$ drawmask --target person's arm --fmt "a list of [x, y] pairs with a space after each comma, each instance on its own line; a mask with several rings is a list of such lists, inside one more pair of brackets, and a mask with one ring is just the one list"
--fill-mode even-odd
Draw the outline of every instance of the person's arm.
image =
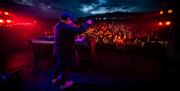
[[91, 24], [92, 24], [92, 20], [87, 20], [84, 24], [79, 27], [74, 27], [70, 25], [68, 25], [68, 29], [71, 33], [76, 34], [80, 34], [86, 31]]

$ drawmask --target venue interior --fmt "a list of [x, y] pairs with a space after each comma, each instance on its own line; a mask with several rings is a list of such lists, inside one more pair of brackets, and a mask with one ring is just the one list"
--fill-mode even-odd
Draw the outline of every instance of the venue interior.
[[140, 90], [145, 91], [163, 90], [176, 91], [179, 87], [178, 75], [179, 71], [180, 59], [179, 36], [177, 16], [176, 0], [65, 0], [67, 1], [59, 0], [0, 0], [0, 91], [52, 91], [52, 73], [54, 57], [54, 27], [59, 20], [60, 22], [60, 15], [64, 12], [70, 11], [73, 15], [73, 21], [76, 27], [81, 26], [86, 20], [91, 19], [93, 22], [85, 32], [75, 36], [75, 46], [78, 58], [78, 65], [71, 70], [67, 78], [74, 81], [74, 84], [67, 88], [61, 90], [64, 91], [136, 91]]

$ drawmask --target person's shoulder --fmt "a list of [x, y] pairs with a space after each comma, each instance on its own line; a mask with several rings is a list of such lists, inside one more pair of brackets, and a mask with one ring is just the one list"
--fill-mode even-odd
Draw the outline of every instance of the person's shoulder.
[[58, 22], [54, 25], [57, 26], [61, 23]]
[[64, 26], [66, 25], [62, 22], [57, 22], [55, 25], [55, 27]]
[[60, 22], [57, 22], [54, 27], [55, 30], [60, 28], [61, 26]]

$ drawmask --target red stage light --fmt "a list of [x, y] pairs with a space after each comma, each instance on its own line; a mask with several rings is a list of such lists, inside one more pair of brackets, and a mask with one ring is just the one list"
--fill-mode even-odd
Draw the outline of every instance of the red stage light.
[[164, 14], [164, 12], [162, 10], [158, 13], [160, 13], [160, 15]]
[[0, 23], [3, 23], [4, 22], [1, 18], [0, 21]]
[[5, 15], [9, 15], [9, 12], [4, 12]]
[[169, 14], [173, 13], [173, 11], [174, 10], [170, 9], [168, 11]]
[[157, 24], [161, 26], [162, 24], [162, 22], [160, 22]]
[[6, 20], [7, 23], [11, 23], [13, 21], [9, 20]]
[[166, 25], [170, 26], [169, 25], [172, 23], [170, 21], [166, 21]]

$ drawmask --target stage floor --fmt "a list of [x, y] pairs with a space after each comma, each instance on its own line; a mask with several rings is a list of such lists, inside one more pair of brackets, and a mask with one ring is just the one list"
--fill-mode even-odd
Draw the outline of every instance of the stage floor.
[[[158, 87], [160, 89], [165, 88], [163, 89], [170, 88], [177, 85], [173, 81], [175, 80], [176, 72], [170, 65], [166, 65], [164, 64], [166, 60], [163, 60], [157, 57], [152, 56], [148, 55], [133, 53], [127, 53], [123, 52], [119, 53], [110, 51], [102, 51], [104, 52], [99, 51], [96, 55], [96, 59], [94, 62], [90, 62], [88, 59], [84, 59], [80, 60], [80, 65], [70, 73], [69, 78], [70, 79], [74, 80], [75, 83], [73, 87], [66, 90], [69, 91], [122, 91], [145, 90], [155, 90], [155, 87]], [[52, 71], [50, 65], [51, 60], [45, 59], [41, 59], [39, 63], [40, 71], [37, 71], [33, 62], [33, 53], [31, 47], [27, 47], [29, 48], [19, 49], [7, 55], [7, 57], [2, 59], [1, 70], [1, 74], [6, 78], [5, 83], [2, 88], [6, 89], [10, 91], [17, 89], [20, 91], [47, 91], [52, 86], [51, 83]], [[3, 78], [2, 82], [5, 80]]]

